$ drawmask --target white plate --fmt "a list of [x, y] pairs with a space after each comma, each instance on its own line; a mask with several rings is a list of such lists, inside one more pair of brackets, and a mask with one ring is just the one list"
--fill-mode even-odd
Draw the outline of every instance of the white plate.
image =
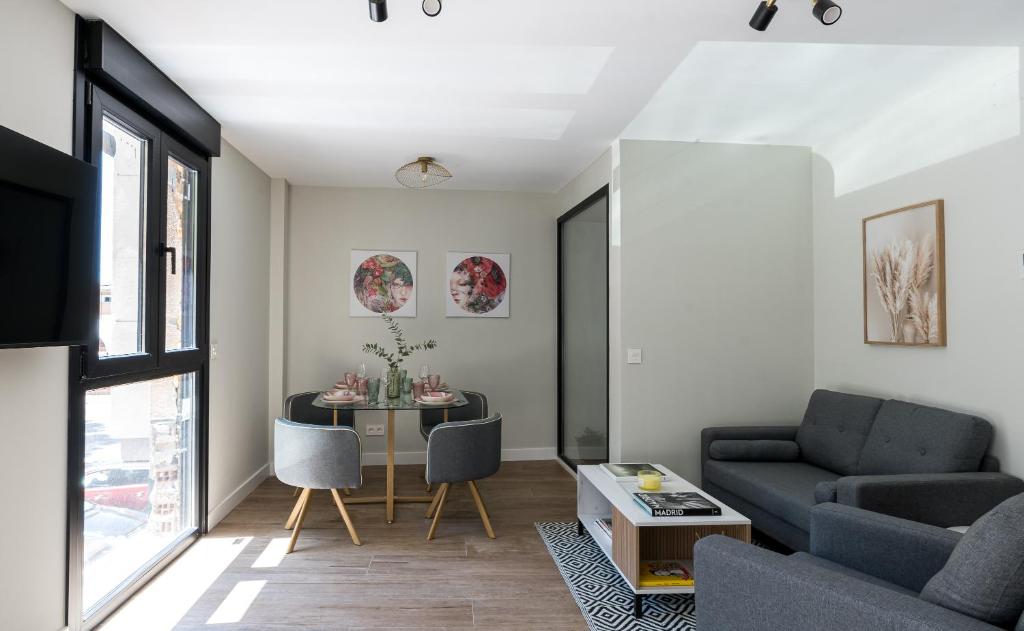
[[417, 404], [428, 406], [448, 405], [456, 402], [456, 399], [454, 398], [440, 401], [426, 401], [419, 399], [415, 400]]
[[350, 400], [338, 400], [325, 397], [322, 397], [322, 400], [327, 403], [334, 405], [349, 405], [356, 404], [365, 403], [366, 398], [362, 396], [359, 396], [355, 398]]

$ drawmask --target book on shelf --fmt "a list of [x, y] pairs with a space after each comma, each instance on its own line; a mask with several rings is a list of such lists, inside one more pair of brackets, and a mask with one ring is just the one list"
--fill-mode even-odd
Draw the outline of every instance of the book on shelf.
[[594, 522], [598, 527], [601, 531], [608, 535], [610, 539], [612, 535], [612, 522], [611, 518], [603, 518], [594, 520]]
[[643, 470], [656, 471], [662, 473], [662, 481], [667, 481], [669, 478], [668, 474], [662, 468], [655, 465], [644, 463], [601, 463], [600, 468], [617, 481], [632, 481], [636, 479], [638, 473]]
[[639, 588], [676, 587], [692, 587], [694, 583], [694, 575], [692, 561], [684, 560], [670, 560], [666, 561], [640, 561]]
[[697, 492], [663, 492], [661, 493], [633, 493], [634, 500], [653, 517], [721, 516], [722, 512], [720, 507]]

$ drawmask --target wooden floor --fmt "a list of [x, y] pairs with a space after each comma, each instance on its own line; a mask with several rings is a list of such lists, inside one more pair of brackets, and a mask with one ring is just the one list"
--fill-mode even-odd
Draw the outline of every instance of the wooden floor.
[[[533, 524], [538, 521], [575, 521], [575, 482], [556, 461], [504, 463], [499, 474], [479, 484], [498, 538], [487, 539], [466, 485], [452, 488], [435, 541], [425, 541], [430, 521], [423, 518], [426, 504], [399, 504], [395, 524], [385, 524], [383, 505], [352, 505], [349, 510], [364, 545], [353, 546], [328, 492], [316, 492], [294, 554], [283, 556], [271, 552], [283, 549], [284, 523], [294, 503], [291, 488], [269, 479], [210, 533], [108, 621], [105, 631], [137, 627], [141, 614], [149, 629], [208, 630], [214, 629], [277, 630], [435, 629], [544, 630], [585, 630], [587, 626]], [[201, 579], [174, 578], [175, 571], [215, 565], [219, 553], [213, 547], [217, 542], [240, 550], [206, 586]], [[422, 466], [398, 466], [397, 495], [423, 493]], [[365, 486], [352, 495], [384, 495], [384, 467], [364, 467]], [[245, 598], [227, 598], [232, 592], [245, 591], [239, 583], [259, 592], [247, 607]], [[177, 597], [180, 601], [165, 614], [159, 613]], [[198, 594], [189, 597], [183, 593], [191, 586]], [[180, 600], [194, 601], [186, 610]]]

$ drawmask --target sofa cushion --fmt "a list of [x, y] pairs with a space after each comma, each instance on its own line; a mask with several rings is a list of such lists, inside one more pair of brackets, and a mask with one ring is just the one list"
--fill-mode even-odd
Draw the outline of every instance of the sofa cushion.
[[838, 498], [838, 482], [834, 481], [824, 481], [818, 483], [815, 487], [815, 496], [816, 502], [820, 504], [825, 503], [836, 503]]
[[839, 478], [836, 474], [803, 462], [731, 462], [710, 460], [705, 465], [705, 479], [713, 484], [723, 488], [784, 521], [805, 531], [810, 529], [810, 509], [817, 504], [815, 497], [815, 486], [822, 481], [834, 481]]
[[1003, 502], [973, 524], [954, 549], [945, 566], [925, 586], [921, 594], [922, 599], [997, 626], [1008, 628], [1019, 620], [1024, 610], [1024, 527], [1024, 493]]
[[882, 403], [881, 399], [822, 390], [817, 390], [812, 394], [802, 423], [795, 437], [801, 451], [802, 459], [811, 464], [844, 475], [855, 475], [863, 446]]
[[787, 557], [792, 563], [814, 566], [858, 579], [858, 580], [880, 586], [898, 593], [916, 597], [917, 593], [904, 587], [889, 582], [883, 579], [870, 575], [823, 558], [817, 557], [805, 552], [797, 552]]
[[799, 461], [799, 447], [796, 442], [783, 440], [715, 440], [710, 443], [709, 448], [710, 459], [730, 461]]
[[860, 456], [859, 475], [872, 475], [927, 473], [954, 473], [977, 472], [992, 439], [993, 429], [987, 421], [970, 415], [890, 399], [882, 405]]

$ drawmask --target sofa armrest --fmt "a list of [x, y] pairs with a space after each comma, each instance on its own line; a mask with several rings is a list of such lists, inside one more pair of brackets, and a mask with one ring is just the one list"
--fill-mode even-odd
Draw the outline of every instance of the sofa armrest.
[[968, 526], [1004, 500], [1024, 492], [1024, 480], [1002, 473], [970, 473], [883, 475], [875, 476], [852, 476], [839, 479], [837, 493], [838, 503], [942, 527]]
[[766, 629], [785, 629], [789, 631], [862, 631], [867, 628], [876, 631], [995, 631], [995, 627], [919, 599], [827, 569], [791, 560], [787, 557], [725, 537], [716, 535], [701, 539], [695, 546], [697, 631], [762, 631]]
[[962, 535], [942, 528], [838, 504], [820, 504], [811, 510], [810, 551], [813, 555], [918, 592], [945, 564]]
[[718, 440], [766, 440], [795, 441], [798, 426], [736, 426], [732, 427], [712, 427], [704, 428], [701, 433], [701, 466], [702, 472], [704, 463], [710, 458], [709, 451], [711, 442]]

